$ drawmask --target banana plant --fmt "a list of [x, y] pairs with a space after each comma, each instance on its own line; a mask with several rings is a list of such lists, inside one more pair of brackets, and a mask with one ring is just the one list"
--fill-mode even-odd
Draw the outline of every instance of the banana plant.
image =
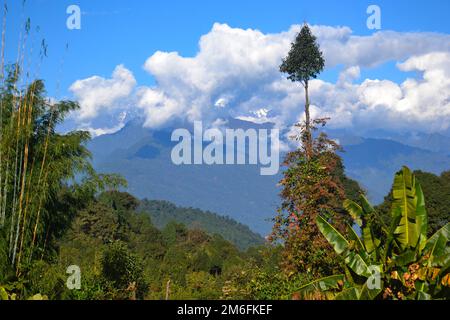
[[[298, 293], [306, 298], [316, 291], [327, 292], [322, 297], [337, 299], [354, 300], [389, 299], [419, 299], [450, 298], [450, 249], [449, 245], [450, 233], [450, 222], [432, 236], [427, 239], [427, 215], [424, 196], [420, 184], [408, 168], [404, 166], [395, 176], [393, 186], [393, 202], [391, 210], [392, 217], [390, 226], [385, 225], [380, 217], [364, 196], [360, 195], [360, 204], [349, 200], [344, 201], [344, 207], [361, 230], [361, 237], [356, 233], [351, 225], [347, 226], [347, 238], [336, 230], [325, 218], [318, 216], [316, 222], [319, 229], [338, 255], [343, 258], [345, 274], [319, 279], [300, 288]], [[374, 218], [381, 223], [381, 237], [377, 239], [373, 224]]]
[[14, 293], [9, 293], [4, 286], [0, 286], [0, 301], [3, 300], [16, 300], [16, 294]]

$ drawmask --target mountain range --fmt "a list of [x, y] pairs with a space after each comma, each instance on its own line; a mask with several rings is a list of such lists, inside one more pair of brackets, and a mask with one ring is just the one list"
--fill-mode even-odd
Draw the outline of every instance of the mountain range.
[[[128, 191], [140, 198], [171, 201], [179, 206], [197, 208], [228, 216], [249, 227], [254, 231], [265, 235], [271, 230], [271, 220], [280, 204], [278, 183], [281, 178], [281, 172], [273, 176], [261, 176], [259, 165], [174, 165], [171, 160], [171, 151], [176, 142], [170, 141], [173, 128], [157, 129], [145, 128], [141, 120], [135, 119], [130, 121], [120, 130], [115, 133], [99, 136], [90, 141], [88, 147], [93, 155], [93, 163], [96, 170], [107, 173], [121, 173], [128, 181]], [[394, 173], [403, 165], [437, 174], [450, 169], [450, 141], [448, 137], [437, 134], [429, 135], [421, 133], [407, 134], [398, 134], [379, 131], [356, 135], [345, 130], [327, 130], [328, 134], [339, 141], [345, 151], [341, 153], [348, 176], [358, 181], [367, 192], [370, 200], [375, 204], [380, 203], [389, 191]], [[231, 119], [227, 122], [229, 128], [271, 128], [271, 124], [257, 124], [243, 120]]]

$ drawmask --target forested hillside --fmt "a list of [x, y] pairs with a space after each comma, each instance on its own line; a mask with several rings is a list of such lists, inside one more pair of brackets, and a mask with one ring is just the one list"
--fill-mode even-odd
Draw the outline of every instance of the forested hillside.
[[[244, 264], [248, 256], [218, 234], [209, 234], [199, 229], [189, 229], [181, 223], [170, 222], [161, 229], [155, 228], [148, 213], [135, 211], [140, 202], [128, 193], [112, 191], [102, 194], [78, 214], [67, 233], [58, 243], [59, 256], [56, 263], [39, 261], [35, 263], [30, 270], [32, 281], [30, 294], [44, 294], [53, 299], [69, 298], [74, 299], [163, 299], [167, 296], [171, 299], [183, 298], [210, 299], [217, 299], [221, 297], [225, 279], [232, 275], [236, 267]], [[83, 277], [83, 285], [81, 290], [68, 290], [65, 285], [65, 268], [69, 265], [80, 266]]]
[[137, 210], [148, 214], [151, 218], [153, 224], [157, 227], [162, 229], [169, 223], [173, 221], [184, 224], [191, 229], [200, 229], [212, 234], [219, 234], [225, 239], [231, 242], [241, 249], [246, 249], [252, 246], [260, 245], [264, 243], [264, 239], [259, 235], [254, 232], [247, 226], [237, 222], [229, 217], [220, 216], [214, 213], [193, 208], [188, 208], [178, 207], [171, 203], [166, 201], [160, 201], [143, 199], [140, 203]]

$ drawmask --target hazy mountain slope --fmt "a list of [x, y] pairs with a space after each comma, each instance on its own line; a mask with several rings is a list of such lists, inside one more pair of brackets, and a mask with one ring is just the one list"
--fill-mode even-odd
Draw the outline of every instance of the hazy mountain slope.
[[[175, 143], [170, 141], [172, 129], [154, 130], [142, 128], [142, 123], [136, 120], [129, 123], [117, 133], [98, 137], [92, 140], [89, 145], [94, 157], [94, 167], [101, 172], [116, 172], [122, 174], [129, 182], [129, 192], [140, 198], [146, 198], [154, 200], [166, 200], [184, 207], [194, 207], [230, 216], [241, 223], [248, 225], [251, 229], [264, 235], [270, 232], [271, 224], [269, 220], [273, 217], [280, 202], [277, 184], [282, 175], [261, 176], [257, 165], [187, 165], [177, 166], [172, 163], [170, 156], [171, 150]], [[345, 151], [342, 155], [348, 176], [359, 182], [368, 191], [370, 199], [375, 203], [381, 202], [390, 189], [393, 174], [404, 165], [438, 174], [450, 168], [450, 157], [445, 153], [426, 150], [410, 146], [388, 139], [368, 139], [343, 131], [330, 131], [330, 136], [337, 139], [343, 144]], [[269, 124], [259, 125], [234, 119], [229, 125], [236, 128], [269, 128]], [[440, 149], [447, 150], [440, 139]]]
[[398, 171], [405, 164], [413, 170], [421, 170], [433, 173], [438, 174], [450, 168], [450, 157], [443, 154], [408, 146], [402, 144], [391, 140], [373, 139], [365, 139], [361, 144], [343, 146], [345, 151], [342, 155], [347, 170], [346, 171], [349, 176], [359, 182], [363, 188], [368, 190], [370, 199], [375, 203], [380, 203], [389, 191], [393, 180], [394, 173]]
[[[185, 207], [194, 207], [215, 212], [222, 215], [227, 215], [249, 226], [254, 230], [262, 234], [266, 234], [270, 231], [271, 225], [267, 220], [273, 216], [279, 203], [277, 186], [280, 176], [261, 176], [259, 166], [255, 165], [186, 165], [178, 166], [173, 164], [170, 157], [171, 149], [176, 143], [170, 141], [171, 131], [167, 130], [154, 131], [142, 128], [141, 123], [133, 121], [118, 132], [112, 135], [106, 135], [95, 138], [88, 146], [93, 154], [95, 168], [101, 172], [116, 172], [122, 174], [129, 182], [129, 192], [138, 197], [159, 200], [166, 200]], [[242, 126], [239, 120], [235, 121], [234, 126]], [[249, 126], [253, 124], [243, 122]]]
[[416, 147], [422, 149], [440, 153], [450, 155], [450, 137], [438, 133], [434, 133], [428, 134], [419, 132], [399, 133], [395, 133], [378, 130], [378, 131], [368, 133], [368, 136], [375, 138], [392, 140], [409, 146]]

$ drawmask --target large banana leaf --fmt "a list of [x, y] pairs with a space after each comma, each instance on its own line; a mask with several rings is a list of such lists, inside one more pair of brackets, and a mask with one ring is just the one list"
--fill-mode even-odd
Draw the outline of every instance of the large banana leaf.
[[[407, 167], [403, 167], [395, 176], [393, 186], [393, 201], [392, 212], [399, 210], [401, 216], [400, 221], [395, 230], [395, 236], [402, 249], [410, 247], [415, 248], [418, 242], [420, 235], [419, 230], [422, 230], [422, 226], [418, 224], [422, 222], [423, 219], [417, 219], [417, 208], [418, 198], [416, 184], [414, 176]], [[418, 213], [427, 215], [421, 209]]]
[[359, 297], [360, 293], [357, 287], [351, 287], [351, 288], [344, 290], [336, 295], [334, 299], [337, 300], [359, 300]]
[[383, 262], [387, 262], [387, 258], [392, 252], [394, 248], [398, 248], [398, 245], [395, 238], [395, 234], [394, 233], [402, 217], [401, 214], [401, 209], [398, 207], [392, 210], [392, 216], [391, 225], [387, 234], [386, 244], [383, 251]]
[[359, 299], [362, 300], [373, 300], [381, 293], [383, 288], [382, 287], [378, 288], [370, 289], [369, 288], [366, 282], [361, 289]]
[[425, 201], [424, 197], [420, 183], [416, 180], [416, 195], [417, 199], [416, 208], [416, 221], [417, 231], [419, 235], [419, 250], [423, 250], [426, 244], [427, 240], [428, 218], [425, 205]]
[[[389, 232], [388, 227], [380, 216], [375, 210], [367, 199], [363, 194], [359, 194], [359, 198], [361, 202], [361, 207], [363, 210], [365, 216], [368, 216], [372, 214], [376, 217], [377, 217], [381, 225], [381, 230], [386, 234]], [[363, 229], [371, 229], [371, 227], [368, 223], [367, 225], [365, 225]], [[372, 238], [372, 241], [377, 242], [379, 241], [377, 240]], [[379, 245], [375, 243], [376, 247], [377, 246]]]
[[374, 213], [374, 209], [366, 197], [362, 194], [360, 194], [361, 207], [363, 208], [365, 214], [367, 215], [372, 213], [373, 211]]
[[377, 248], [375, 237], [373, 236], [371, 223], [369, 223], [361, 230], [364, 243], [366, 249], [369, 254], [376, 250], [376, 246]]
[[441, 236], [448, 241], [450, 241], [450, 222], [437, 231], [427, 240], [425, 248], [425, 251], [427, 251], [433, 248], [436, 244], [436, 243]]
[[352, 218], [355, 223], [361, 228], [362, 237], [364, 244], [365, 249], [367, 250], [368, 254], [372, 253], [376, 248], [376, 244], [371, 229], [371, 224], [364, 218], [375, 211], [365, 196], [361, 194], [360, 197], [361, 202], [361, 206], [355, 202], [348, 199], [344, 201], [343, 205]]
[[348, 241], [330, 224], [322, 217], [318, 216], [316, 220], [317, 225], [319, 229], [324, 236], [333, 247], [337, 254], [343, 254], [346, 264], [357, 274], [363, 276], [370, 276], [371, 274], [366, 263], [361, 256], [352, 250]]
[[405, 251], [398, 255], [393, 255], [392, 260], [392, 264], [398, 266], [406, 266], [410, 264], [415, 261], [416, 261], [416, 257], [417, 258], [415, 250], [411, 250], [409, 249]]
[[2, 287], [0, 287], [0, 300], [9, 300], [9, 298], [8, 294], [4, 288]]
[[333, 289], [339, 289], [343, 284], [345, 277], [344, 275], [340, 274], [322, 278], [309, 283], [299, 288], [298, 292], [303, 296], [310, 294], [312, 294], [318, 291], [325, 291]]
[[345, 258], [345, 262], [348, 266], [351, 269], [357, 274], [361, 276], [369, 277], [371, 274], [369, 267], [362, 257], [358, 254], [353, 251], [349, 251], [346, 255]]
[[365, 249], [364, 246], [359, 237], [356, 233], [352, 226], [351, 226], [347, 224], [348, 234], [348, 236], [349, 240], [355, 244], [355, 246], [359, 253], [360, 253], [366, 250]]
[[445, 237], [441, 235], [436, 243], [436, 246], [435, 246], [430, 258], [431, 264], [431, 266], [435, 267], [439, 267], [447, 265], [450, 261], [450, 248], [447, 244], [448, 240], [444, 238]]
[[363, 224], [364, 218], [368, 216], [370, 214], [374, 212], [374, 209], [366, 197], [362, 194], [360, 194], [360, 197], [361, 205], [360, 205], [353, 201], [349, 199], [346, 199], [343, 204], [344, 207], [348, 212], [354, 221], [356, 223], [361, 227]]
[[353, 287], [346, 289], [335, 295], [334, 299], [337, 300], [372, 300], [376, 299], [378, 295], [382, 292], [382, 287], [379, 288], [369, 289], [366, 282], [363, 286]]
[[417, 296], [417, 300], [430, 300], [432, 299], [431, 295], [427, 293], [422, 291], [418, 291]]
[[316, 222], [318, 227], [321, 232], [332, 246], [337, 254], [341, 254], [349, 248], [349, 242], [330, 224], [321, 216], [317, 216]]
[[355, 223], [360, 227], [362, 227], [363, 223], [362, 218], [363, 214], [363, 210], [361, 206], [360, 206], [355, 202], [349, 199], [348, 199], [344, 201], [343, 206], [350, 215]]
[[426, 243], [424, 247], [423, 253], [430, 256], [428, 261], [430, 266], [442, 266], [448, 264], [450, 259], [450, 249], [447, 244], [450, 240], [450, 223], [447, 224], [430, 237]]

